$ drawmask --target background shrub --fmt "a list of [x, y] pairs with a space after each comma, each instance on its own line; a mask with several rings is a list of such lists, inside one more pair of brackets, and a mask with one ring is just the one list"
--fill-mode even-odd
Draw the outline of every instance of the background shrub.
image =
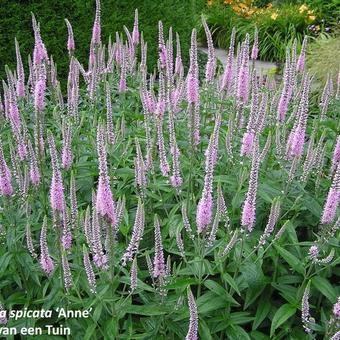
[[328, 76], [331, 75], [334, 84], [338, 83], [337, 82], [337, 78], [338, 72], [340, 68], [340, 36], [337, 37], [324, 34], [317, 39], [313, 41], [310, 45], [309, 51], [307, 59], [308, 65], [310, 71], [315, 77], [320, 87], [323, 86]]
[[[331, 24], [336, 25], [336, 18], [333, 5], [322, 7], [321, 3], [293, 1], [278, 1], [274, 2], [264, 1], [231, 1], [216, 0], [208, 2], [204, 12], [208, 23], [213, 33], [213, 39], [217, 47], [226, 48], [229, 44], [229, 39], [232, 28], [236, 27], [238, 33], [237, 38], [238, 42], [244, 39], [245, 34], [254, 30], [256, 25], [259, 29], [260, 51], [259, 59], [274, 61], [283, 61], [285, 58], [286, 47], [291, 45], [295, 37], [300, 45], [305, 34], [316, 36], [322, 31], [326, 30], [331, 30]], [[205, 36], [203, 28], [200, 28], [200, 39], [205, 42]]]

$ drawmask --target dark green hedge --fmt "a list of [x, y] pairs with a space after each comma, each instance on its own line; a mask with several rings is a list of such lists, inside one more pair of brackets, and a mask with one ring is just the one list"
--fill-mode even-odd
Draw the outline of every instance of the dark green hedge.
[[[53, 55], [58, 67], [59, 78], [65, 81], [68, 68], [68, 58], [66, 46], [67, 38], [67, 29], [63, 18], [68, 18], [73, 26], [76, 45], [76, 56], [82, 62], [86, 64], [91, 36], [91, 32], [95, 11], [95, 0], [28, 0], [24, 1], [16, 0], [0, 0], [1, 7], [0, 14], [0, 78], [4, 78], [4, 65], [8, 64], [11, 68], [15, 68], [15, 57], [14, 38], [17, 37], [21, 48], [23, 58], [26, 62], [28, 54], [32, 52], [34, 42], [31, 25], [31, 12], [33, 12], [40, 23], [42, 36], [49, 53]], [[116, 31], [123, 31], [123, 24], [131, 29], [133, 25], [134, 9], [138, 7], [140, 19], [140, 28], [144, 33], [145, 40], [148, 41], [149, 59], [149, 66], [154, 67], [157, 48], [158, 26], [158, 20], [162, 20], [166, 29], [172, 26], [174, 31], [180, 33], [183, 52], [187, 57], [191, 30], [195, 25], [199, 13], [205, 4], [205, 0], [102, 0], [102, 40], [106, 43], [111, 34], [113, 39]]]

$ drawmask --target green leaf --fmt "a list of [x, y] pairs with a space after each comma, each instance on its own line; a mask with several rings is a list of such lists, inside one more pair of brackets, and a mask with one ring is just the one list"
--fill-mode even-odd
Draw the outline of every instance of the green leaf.
[[219, 296], [211, 292], [207, 292], [202, 296], [197, 299], [197, 304], [199, 316], [200, 315], [206, 314], [212, 311], [216, 311], [219, 309], [225, 308], [226, 306], [226, 301]]
[[231, 302], [236, 305], [239, 305], [237, 301], [220, 285], [216, 282], [212, 280], [206, 280], [204, 283], [205, 286], [211, 291], [220, 296], [220, 298], [221, 298], [226, 301]]
[[211, 335], [210, 330], [206, 322], [202, 319], [200, 319], [199, 322], [199, 333], [202, 339], [211, 340], [213, 339]]
[[252, 330], [256, 330], [267, 316], [271, 308], [271, 304], [270, 304], [268, 299], [267, 299], [263, 301], [262, 300], [259, 304], [257, 308], [255, 318], [253, 323]]
[[247, 333], [242, 327], [235, 325], [231, 325], [231, 326], [227, 328], [226, 334], [228, 335], [228, 339], [233, 340], [251, 340], [251, 339]]
[[284, 304], [277, 310], [274, 316], [272, 321], [270, 333], [270, 337], [272, 337], [276, 329], [279, 327], [292, 316], [295, 314], [296, 310], [296, 308], [289, 304]]
[[131, 305], [127, 307], [127, 313], [140, 315], [149, 316], [154, 316], [163, 315], [168, 313], [168, 309], [164, 307], [158, 305], [152, 304], [154, 305], [151, 304], [147, 305]]
[[235, 281], [228, 273], [224, 273], [223, 276], [222, 276], [225, 281], [227, 281], [228, 284], [234, 289], [236, 293], [240, 296], [241, 294]]
[[305, 272], [304, 266], [303, 265], [300, 260], [288, 251], [281, 247], [277, 245], [274, 245], [275, 248], [283, 259], [290, 265], [292, 269], [301, 274], [304, 274]]
[[326, 279], [322, 277], [316, 276], [312, 278], [312, 282], [313, 286], [321, 292], [324, 296], [328, 298], [331, 303], [333, 304], [336, 302], [337, 298], [337, 294], [335, 290], [332, 286], [327, 279]]

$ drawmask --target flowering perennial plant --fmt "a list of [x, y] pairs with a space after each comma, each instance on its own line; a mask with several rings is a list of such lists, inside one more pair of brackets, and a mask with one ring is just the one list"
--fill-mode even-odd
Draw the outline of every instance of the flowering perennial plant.
[[[159, 38], [154, 42], [144, 40], [137, 9], [131, 26], [106, 45], [101, 34], [101, 5], [97, 0], [87, 66], [76, 59], [75, 40], [71, 24], [67, 19], [68, 37], [64, 37], [70, 65], [67, 92], [62, 92], [53, 60], [43, 42], [43, 27], [32, 17], [35, 42], [28, 72], [25, 76], [19, 42], [15, 41], [17, 62], [16, 71], [7, 70], [0, 108], [0, 276], [0, 310], [22, 305], [34, 309], [63, 307], [94, 310], [90, 319], [67, 319], [67, 324], [83, 338], [99, 339], [128, 338], [204, 339], [321, 338], [337, 338], [339, 323], [339, 252], [340, 150], [339, 98], [329, 79], [318, 104], [314, 104], [312, 90], [313, 78], [305, 67], [307, 39], [298, 55], [295, 42], [288, 50], [282, 83], [255, 69], [253, 61], [260, 55], [260, 35], [256, 28], [252, 44], [250, 31], [236, 49], [237, 29], [232, 30], [226, 68], [217, 69], [211, 30], [203, 17], [203, 24], [208, 43], [208, 61], [200, 78], [196, 30], [192, 30], [189, 66], [183, 63], [180, 36], [159, 21]], [[147, 69], [147, 46], [158, 45], [159, 60], [156, 71]], [[13, 324], [11, 318], [1, 318], [1, 323]]]

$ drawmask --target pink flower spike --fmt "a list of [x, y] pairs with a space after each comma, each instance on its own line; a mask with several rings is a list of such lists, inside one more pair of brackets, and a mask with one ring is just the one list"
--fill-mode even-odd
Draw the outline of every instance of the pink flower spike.
[[134, 24], [132, 35], [132, 41], [134, 45], [138, 45], [139, 41], [140, 33], [139, 35], [139, 30], [138, 13], [138, 9], [135, 9], [135, 13]]
[[98, 125], [97, 132], [97, 150], [99, 158], [99, 179], [97, 192], [96, 203], [96, 207], [97, 213], [108, 221], [111, 225], [115, 225], [116, 221], [116, 215], [114, 203], [112, 196], [109, 179], [107, 165], [106, 151], [106, 147], [104, 137], [104, 129], [102, 125]]
[[75, 49], [75, 43], [74, 39], [73, 30], [71, 24], [68, 20], [69, 19], [65, 19], [65, 20], [67, 27], [68, 31], [68, 35], [67, 48], [70, 55], [72, 55]]
[[50, 256], [49, 253], [47, 242], [47, 218], [45, 215], [44, 219], [43, 224], [41, 231], [40, 238], [40, 250], [41, 254], [40, 259], [40, 264], [43, 270], [48, 276], [52, 273], [54, 269], [54, 265], [53, 261]]
[[6, 196], [10, 196], [13, 194], [13, 190], [11, 182], [11, 173], [7, 165], [6, 161], [4, 157], [2, 145], [1, 140], [0, 141], [0, 194]]

